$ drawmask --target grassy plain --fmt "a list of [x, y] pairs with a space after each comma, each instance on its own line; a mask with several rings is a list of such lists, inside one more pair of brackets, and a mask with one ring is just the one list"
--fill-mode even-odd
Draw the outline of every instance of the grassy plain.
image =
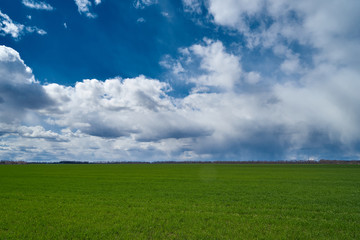
[[170, 164], [146, 164], [128, 165], [0, 165], [0, 239], [360, 239], [360, 165], [243, 165], [197, 164], [180, 165]]

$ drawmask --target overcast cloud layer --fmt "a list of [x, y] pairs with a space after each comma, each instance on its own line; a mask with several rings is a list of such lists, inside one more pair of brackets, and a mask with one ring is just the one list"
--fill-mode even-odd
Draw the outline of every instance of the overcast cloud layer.
[[[111, 161], [204, 160], [262, 160], [339, 158], [344, 159], [360, 158], [360, 60], [359, 1], [283, 1], [211, 0], [207, 1], [182, 0], [183, 13], [196, 23], [207, 27], [212, 26], [230, 36], [241, 36], [242, 44], [235, 40], [228, 44], [229, 40], [215, 39], [207, 36], [177, 49], [175, 54], [165, 54], [159, 62], [166, 72], [163, 79], [155, 79], [140, 74], [132, 78], [118, 76], [108, 79], [84, 79], [71, 86], [60, 83], [40, 83], [18, 51], [8, 46], [0, 46], [0, 159], [52, 161], [67, 160]], [[15, 23], [4, 13], [0, 13], [0, 35], [10, 35], [16, 40], [26, 31], [24, 25]], [[98, 16], [90, 8], [107, 1], [75, 0], [79, 13], [91, 18]], [[131, 5], [140, 11], [158, 5], [160, 1], [138, 0]], [[46, 2], [22, 1], [43, 10], [54, 10]], [[259, 64], [249, 64], [248, 59], [266, 51], [266, 58], [257, 60]], [[188, 86], [189, 92], [180, 96], [175, 93], [178, 85]]]

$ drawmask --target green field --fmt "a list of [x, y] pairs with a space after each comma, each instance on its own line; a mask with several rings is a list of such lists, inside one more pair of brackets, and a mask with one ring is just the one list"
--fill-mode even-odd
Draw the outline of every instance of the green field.
[[0, 239], [360, 239], [360, 165], [254, 165], [186, 164], [87, 165], [0, 165]]

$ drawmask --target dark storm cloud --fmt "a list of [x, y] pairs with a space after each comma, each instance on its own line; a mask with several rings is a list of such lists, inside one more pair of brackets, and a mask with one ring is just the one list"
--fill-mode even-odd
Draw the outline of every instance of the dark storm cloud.
[[165, 122], [162, 128], [158, 127], [149, 132], [149, 129], [146, 129], [146, 131], [141, 133], [136, 136], [136, 140], [140, 142], [154, 142], [166, 139], [171, 139], [171, 138], [175, 139], [190, 138], [197, 138], [211, 135], [213, 131], [201, 126], [194, 126], [193, 123], [189, 122], [187, 126], [173, 126], [167, 125]]
[[117, 127], [119, 126], [107, 126], [106, 123], [91, 123], [91, 124], [89, 127], [81, 128], [82, 132], [90, 135], [93, 136], [104, 138], [116, 138], [128, 136], [130, 135], [131, 131], [127, 130], [122, 130]]
[[15, 108], [22, 109], [26, 108], [29, 109], [40, 109], [48, 107], [54, 104], [54, 103], [48, 96], [41, 85], [37, 83], [28, 83], [12, 85], [9, 79], [1, 79], [3, 77], [0, 77], [0, 86], [1, 103], [5, 105], [10, 105]]
[[46, 93], [42, 85], [35, 81], [31, 69], [26, 66], [16, 51], [10, 48], [4, 46], [0, 46], [0, 120], [5, 122], [20, 121], [24, 113], [28, 109], [32, 109], [34, 110], [43, 109], [54, 104], [54, 103]]

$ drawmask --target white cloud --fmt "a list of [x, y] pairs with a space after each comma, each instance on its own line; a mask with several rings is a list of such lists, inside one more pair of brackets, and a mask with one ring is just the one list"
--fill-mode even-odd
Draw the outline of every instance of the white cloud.
[[22, 0], [23, 5], [30, 8], [40, 10], [44, 10], [51, 11], [55, 9], [49, 4], [45, 2], [30, 0]]
[[139, 23], [144, 23], [147, 21], [142, 17], [140, 18], [138, 18], [137, 21]]
[[133, 2], [133, 6], [138, 9], [143, 9], [151, 5], [158, 4], [158, 0], [136, 0]]
[[185, 72], [185, 70], [180, 62], [173, 59], [169, 55], [165, 55], [161, 61], [159, 63], [161, 66], [171, 71], [173, 74], [178, 75]]
[[43, 30], [33, 26], [25, 26], [25, 25], [14, 22], [9, 16], [5, 14], [0, 11], [0, 36], [2, 36], [9, 35], [15, 39], [19, 39], [20, 37], [26, 33], [31, 33], [35, 32], [41, 35], [45, 35], [46, 33], [47, 32]]
[[[18, 61], [24, 64], [23, 60], [20, 57], [19, 53], [13, 49], [9, 47], [7, 47], [3, 45], [1, 45], [0, 48], [0, 61], [3, 62], [13, 62]], [[27, 65], [26, 68], [28, 68]], [[30, 73], [30, 70], [29, 71]]]
[[77, 5], [79, 13], [83, 13], [84, 14], [88, 17], [90, 18], [94, 18], [97, 16], [91, 12], [90, 9], [92, 5], [93, 4], [89, 1], [91, 0], [75, 0], [75, 4]]
[[[196, 44], [192, 46], [185, 51], [194, 55], [191, 57], [196, 57], [200, 58], [200, 69], [205, 70], [205, 74], [202, 74], [198, 76], [188, 78], [187, 81], [195, 83], [198, 86], [202, 86], [217, 87], [221, 89], [229, 90], [233, 89], [236, 83], [240, 83], [242, 74], [242, 69], [239, 57], [226, 52], [222, 42], [218, 41], [213, 41], [208, 39], [204, 39], [204, 44]], [[181, 71], [184, 71], [181, 65]], [[178, 65], [173, 66], [178, 68]]]
[[293, 58], [284, 60], [282, 64], [280, 65], [280, 69], [287, 74], [298, 73], [300, 73], [300, 65], [298, 56]]
[[102, 0], [95, 0], [95, 4], [98, 5], [100, 4]]
[[163, 12], [165, 11], [161, 12], [162, 16], [167, 17], [165, 18], [170, 18], [170, 16], [168, 12]]
[[50, 141], [56, 141], [60, 142], [63, 141], [67, 141], [67, 138], [59, 134], [49, 130], [47, 131], [41, 126], [20, 126], [19, 128], [18, 126], [17, 133], [22, 137], [27, 138], [31, 138], [44, 139]]
[[15, 23], [10, 19], [8, 15], [5, 14], [0, 11], [0, 35], [10, 35], [14, 38], [18, 38], [22, 33], [24, 29], [24, 25], [16, 23]]
[[262, 5], [264, 4], [264, 0], [209, 0], [209, 11], [214, 17], [215, 22], [219, 24], [232, 27], [237, 28], [244, 31], [246, 25], [244, 17], [248, 15], [253, 16], [262, 9]]
[[46, 35], [47, 33], [45, 30], [37, 28], [38, 27], [26, 27], [26, 31], [30, 33], [36, 32], [37, 33], [40, 35]]
[[249, 84], [254, 84], [258, 83], [261, 79], [261, 77], [260, 73], [256, 72], [252, 72], [254, 71], [247, 73], [246, 80]]
[[189, 12], [194, 13], [201, 14], [202, 10], [201, 8], [202, 6], [202, 1], [200, 0], [182, 0], [182, 1], [184, 8], [185, 12]]

